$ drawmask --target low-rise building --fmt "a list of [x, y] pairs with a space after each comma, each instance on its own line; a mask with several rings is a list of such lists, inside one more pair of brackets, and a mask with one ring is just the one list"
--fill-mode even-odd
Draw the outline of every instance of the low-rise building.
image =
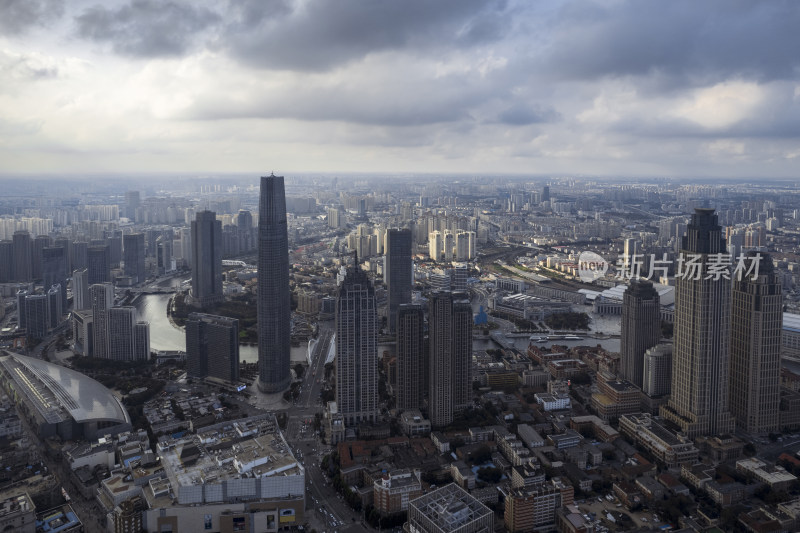
[[476, 485], [476, 475], [468, 465], [463, 461], [457, 461], [451, 464], [450, 469], [452, 477], [455, 483], [466, 490], [474, 489]]
[[547, 483], [536, 486], [512, 489], [506, 494], [505, 503], [504, 520], [507, 531], [512, 533], [523, 532], [528, 532], [555, 526], [556, 518], [556, 512], [562, 505], [562, 495], [561, 490]]
[[545, 411], [560, 410], [571, 408], [571, 401], [568, 394], [558, 394], [558, 395], [546, 393], [537, 393], [535, 396], [537, 402]]
[[84, 529], [82, 522], [75, 512], [71, 505], [65, 504], [55, 508], [49, 509], [40, 513], [37, 513], [36, 528], [37, 533], [41, 532], [68, 533], [83, 533]]
[[520, 438], [527, 447], [531, 449], [544, 446], [545, 444], [545, 439], [528, 424], [518, 424], [517, 428], [517, 432]]
[[382, 475], [373, 482], [373, 498], [375, 510], [383, 514], [392, 514], [407, 511], [409, 502], [422, 494], [422, 488], [419, 471], [399, 470]]
[[622, 415], [619, 420], [619, 426], [622, 433], [645, 447], [648, 451], [652, 453], [656, 460], [665, 466], [672, 467], [684, 464], [692, 464], [696, 462], [699, 456], [699, 451], [690, 440], [678, 434], [672, 432], [660, 423], [660, 419], [647, 413], [640, 414]]
[[634, 385], [628, 381], [615, 379], [613, 375], [601, 371], [598, 375], [598, 388], [599, 392], [592, 395], [592, 405], [602, 419], [607, 422], [612, 419], [617, 418], [623, 415], [636, 413], [641, 411], [641, 391]]
[[26, 492], [0, 501], [0, 531], [12, 531], [20, 533], [36, 533], [36, 510], [32, 500]]
[[545, 472], [538, 463], [527, 463], [522, 465], [513, 466], [511, 470], [511, 486], [514, 488], [518, 488], [536, 486], [544, 483], [546, 479]]
[[788, 489], [797, 478], [782, 467], [776, 465], [770, 466], [766, 463], [754, 457], [743, 459], [736, 462], [736, 470], [758, 481], [767, 485], [774, 490], [783, 490]]
[[582, 433], [584, 430], [591, 429], [595, 438], [603, 442], [612, 442], [619, 437], [619, 432], [611, 426], [598, 417], [593, 415], [573, 417], [570, 420], [570, 427], [575, 430]]
[[421, 436], [426, 436], [430, 434], [431, 430], [431, 425], [430, 420], [424, 418], [419, 410], [410, 410], [402, 413], [400, 417], [400, 426], [404, 434], [410, 437]]
[[581, 435], [577, 432], [571, 429], [567, 429], [563, 434], [552, 434], [547, 437], [550, 444], [558, 449], [565, 449], [579, 445], [582, 439]]
[[456, 484], [452, 483], [428, 493], [410, 502], [408, 514], [408, 533], [494, 533], [494, 518], [491, 510]]

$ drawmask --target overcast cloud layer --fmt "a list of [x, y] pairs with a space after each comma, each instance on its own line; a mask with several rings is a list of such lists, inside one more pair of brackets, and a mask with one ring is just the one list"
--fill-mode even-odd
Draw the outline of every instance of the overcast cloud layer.
[[284, 173], [357, 171], [616, 175], [639, 176], [800, 177], [800, 3], [794, 1], [692, 0], [534, 2], [491, 0], [250, 0], [206, 3], [175, 0], [80, 1], [44, 0], [0, 0], [0, 173], [97, 172], [257, 172], [275, 168]]

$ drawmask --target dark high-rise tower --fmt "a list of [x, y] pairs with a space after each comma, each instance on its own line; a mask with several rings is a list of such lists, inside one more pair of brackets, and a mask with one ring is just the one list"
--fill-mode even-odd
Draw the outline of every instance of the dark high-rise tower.
[[5, 283], [12, 280], [14, 273], [14, 249], [13, 242], [9, 240], [0, 240], [0, 283]]
[[114, 304], [114, 287], [109, 283], [95, 284], [90, 286], [90, 291], [91, 307], [93, 319], [93, 357], [107, 359], [111, 357], [110, 353], [109, 322], [109, 312]]
[[386, 235], [386, 247], [384, 268], [386, 272], [386, 281], [388, 297], [388, 326], [390, 331], [395, 331], [397, 326], [397, 310], [399, 305], [411, 303], [412, 281], [412, 237], [410, 229], [389, 229]]
[[355, 264], [347, 273], [339, 288], [336, 305], [336, 397], [338, 409], [347, 425], [367, 421], [374, 422], [378, 412], [377, 362], [377, 313], [374, 287], [367, 276], [368, 275]]
[[64, 313], [67, 305], [67, 276], [65, 252], [65, 248], [55, 247], [47, 247], [42, 250], [42, 269], [43, 287], [47, 290], [56, 285], [60, 285], [60, 290], [61, 296], [60, 303], [61, 307], [56, 311], [59, 315]]
[[52, 246], [52, 238], [47, 235], [37, 235], [33, 241], [32, 246], [32, 276], [34, 280], [42, 279], [42, 252], [44, 248]]
[[17, 231], [13, 234], [13, 280], [19, 282], [27, 282], [32, 281], [32, 243], [28, 231], [23, 230]]
[[124, 216], [133, 222], [136, 218], [136, 211], [140, 204], [140, 195], [139, 191], [127, 191], [125, 194], [125, 214]]
[[[734, 428], [734, 420], [729, 411], [729, 380], [731, 289], [730, 273], [727, 266], [723, 268], [725, 276], [709, 276], [714, 259], [726, 252], [725, 242], [713, 208], [696, 208], [682, 241], [681, 254], [683, 261], [683, 272], [676, 273], [674, 338], [671, 396], [668, 404], [661, 407], [661, 414], [678, 426], [690, 439], [699, 436], [729, 434]], [[701, 265], [697, 271], [689, 268], [689, 263]]]
[[263, 392], [277, 392], [286, 388], [290, 380], [290, 356], [291, 314], [289, 284], [288, 236], [284, 182], [284, 177], [271, 175], [261, 178], [260, 191], [258, 234], [258, 323], [259, 373], [258, 388]]
[[216, 219], [216, 214], [211, 211], [201, 211], [196, 213], [196, 220], [191, 223], [192, 239], [192, 298], [203, 307], [223, 300], [222, 283], [222, 223]]
[[131, 234], [127, 234], [123, 236], [123, 252], [124, 274], [130, 277], [132, 285], [139, 284], [146, 281], [145, 257], [146, 253], [145, 248], [145, 235], [141, 233], [135, 233]]
[[186, 335], [187, 371], [189, 376], [198, 378], [213, 377], [232, 383], [238, 382], [239, 376], [239, 325], [238, 320], [226, 317], [199, 313], [190, 313], [185, 327]]
[[397, 311], [397, 408], [406, 410], [419, 409], [421, 405], [423, 396], [424, 370], [423, 364], [424, 356], [424, 312], [422, 306], [411, 304], [401, 304]]
[[765, 435], [779, 432], [780, 381], [783, 304], [781, 285], [770, 256], [762, 253], [759, 257], [755, 252], [749, 252], [746, 261], [748, 268], [753, 261], [760, 261], [756, 279], [752, 279], [753, 274], [745, 275], [749, 268], [744, 269], [741, 280], [734, 274], [732, 297], [730, 382], [730, 408], [739, 426], [751, 435]]
[[471, 305], [465, 294], [446, 292], [436, 292], [431, 295], [429, 306], [429, 390], [428, 401], [431, 424], [435, 427], [443, 427], [452, 423], [454, 412], [470, 406], [471, 383], [470, 372], [472, 356], [472, 316]]
[[99, 245], [95, 246], [89, 246], [87, 250], [87, 260], [88, 280], [90, 285], [109, 282], [111, 281], [110, 249], [108, 245]]
[[254, 240], [253, 236], [254, 232], [253, 225], [253, 217], [251, 212], [247, 210], [240, 210], [237, 216], [237, 226], [240, 252], [250, 252], [254, 247]]
[[621, 324], [621, 377], [629, 381], [641, 389], [643, 385], [644, 353], [650, 348], [658, 344], [661, 336], [660, 301], [659, 295], [651, 282], [644, 280], [633, 279], [623, 295], [622, 317]]
[[87, 257], [88, 249], [88, 243], [84, 241], [77, 241], [72, 243], [71, 266], [71, 270], [76, 270], [83, 269], [88, 267]]

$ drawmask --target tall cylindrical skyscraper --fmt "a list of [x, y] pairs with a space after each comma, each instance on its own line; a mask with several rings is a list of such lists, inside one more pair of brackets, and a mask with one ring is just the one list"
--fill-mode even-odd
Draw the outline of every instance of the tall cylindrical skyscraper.
[[290, 352], [291, 314], [289, 284], [288, 238], [284, 181], [283, 176], [261, 177], [258, 232], [258, 326], [259, 370], [258, 389], [267, 393], [280, 391], [288, 387], [290, 380]]

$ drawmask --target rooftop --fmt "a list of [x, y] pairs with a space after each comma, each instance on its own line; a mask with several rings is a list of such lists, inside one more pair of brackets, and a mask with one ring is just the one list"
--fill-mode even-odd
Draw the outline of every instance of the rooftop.
[[124, 423], [130, 423], [130, 418], [127, 411], [109, 389], [98, 382], [74, 370], [38, 359], [12, 353], [0, 358], [0, 366], [14, 381], [35, 406], [48, 423], [57, 423], [65, 421], [70, 417], [79, 423], [106, 421]]
[[302, 468], [292, 454], [282, 435], [269, 424], [259, 428], [258, 434], [252, 435], [246, 431], [242, 434], [242, 426], [236, 423], [229, 423], [229, 429], [222, 428], [214, 438], [209, 438], [209, 434], [162, 440], [159, 444], [159, 452], [162, 458], [162, 465], [174, 486], [186, 486], [221, 482], [225, 480], [271, 476], [288, 476], [302, 473]]
[[418, 509], [425, 516], [445, 532], [454, 530], [466, 524], [492, 514], [491, 510], [456, 484], [451, 483], [412, 501], [410, 505]]
[[32, 502], [27, 494], [22, 494], [8, 498], [0, 502], [0, 518], [4, 518], [19, 513], [23, 513], [35, 510]]

